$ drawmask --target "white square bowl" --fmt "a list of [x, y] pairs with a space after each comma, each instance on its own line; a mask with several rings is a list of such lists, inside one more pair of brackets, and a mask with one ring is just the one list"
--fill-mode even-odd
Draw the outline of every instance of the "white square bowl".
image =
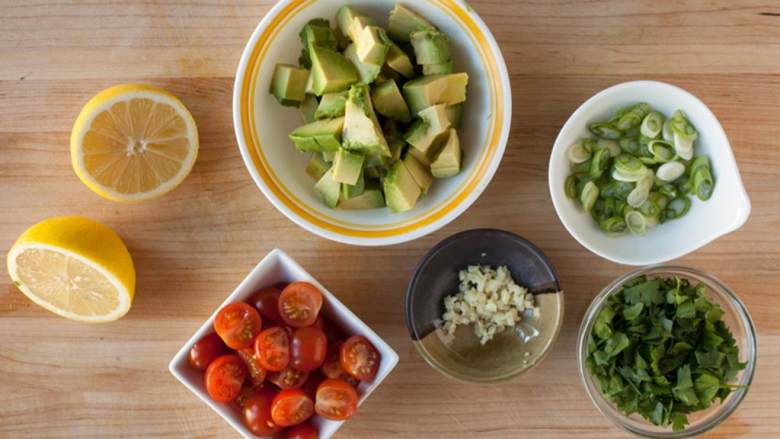
[[[551, 155], [548, 174], [550, 191], [555, 209], [563, 225], [578, 242], [594, 253], [614, 262], [630, 265], [646, 265], [662, 263], [681, 257], [742, 226], [748, 219], [751, 209], [750, 200], [745, 190], [728, 138], [714, 114], [702, 101], [687, 91], [667, 83], [652, 81], [634, 81], [616, 85], [600, 92], [589, 99], [576, 110], [564, 125], [555, 142]], [[571, 170], [565, 153], [571, 144], [584, 137], [592, 137], [587, 128], [590, 123], [608, 119], [619, 109], [638, 102], [646, 102], [669, 117], [677, 109], [682, 109], [699, 133], [695, 153], [709, 156], [716, 184], [711, 198], [704, 203], [693, 195], [690, 211], [682, 218], [658, 225], [641, 236], [628, 234], [615, 237], [608, 236], [600, 229], [591, 216], [565, 195], [564, 182]]]
[[[361, 382], [358, 388], [360, 406], [388, 375], [398, 362], [399, 358], [396, 352], [330, 292], [289, 256], [279, 249], [274, 249], [258, 264], [183, 346], [169, 363], [169, 370], [176, 378], [245, 438], [258, 438], [244, 426], [241, 415], [232, 405], [215, 402], [208, 396], [204, 383], [204, 372], [193, 369], [188, 363], [188, 354], [192, 346], [205, 335], [213, 332], [213, 322], [218, 310], [230, 303], [246, 301], [258, 289], [280, 283], [290, 283], [296, 281], [306, 281], [316, 286], [322, 291], [324, 298], [322, 312], [329, 321], [335, 323], [345, 334], [366, 336], [381, 354], [381, 361], [375, 380], [370, 383]], [[315, 415], [312, 421], [319, 429], [319, 438], [324, 439], [330, 438], [345, 421], [332, 421]]]

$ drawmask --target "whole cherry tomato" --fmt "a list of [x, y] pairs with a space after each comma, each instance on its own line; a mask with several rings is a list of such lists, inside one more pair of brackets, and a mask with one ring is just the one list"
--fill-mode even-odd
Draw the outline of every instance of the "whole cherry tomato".
[[313, 326], [296, 329], [291, 338], [290, 349], [291, 365], [301, 370], [310, 371], [317, 369], [323, 364], [327, 351], [327, 339], [323, 331]]
[[257, 391], [248, 397], [243, 404], [242, 412], [245, 425], [253, 434], [261, 436], [272, 436], [281, 431], [282, 427], [275, 424], [271, 417], [271, 409], [273, 400], [276, 395], [274, 391], [265, 388]]
[[205, 373], [205, 379], [207, 391], [211, 398], [218, 402], [226, 403], [235, 400], [240, 393], [244, 382], [247, 376], [247, 369], [242, 359], [236, 355], [223, 355], [211, 362]]
[[282, 319], [287, 325], [298, 328], [312, 325], [316, 321], [323, 302], [323, 297], [318, 288], [306, 282], [295, 282], [288, 285], [282, 292], [279, 298], [278, 309], [280, 315]]
[[305, 423], [289, 428], [285, 433], [284, 439], [318, 439], [319, 437], [318, 431], [317, 427], [310, 423]]
[[237, 353], [244, 361], [248, 369], [250, 381], [253, 385], [258, 386], [262, 384], [266, 377], [266, 371], [260, 364], [253, 347], [248, 347], [237, 351]]
[[269, 371], [280, 371], [286, 368], [290, 360], [290, 345], [288, 332], [282, 327], [275, 326], [262, 331], [257, 337], [255, 341], [255, 349], [256, 355], [262, 367]]
[[364, 336], [355, 335], [346, 340], [341, 348], [340, 357], [340, 362], [343, 369], [352, 376], [357, 379], [363, 381], [371, 381], [376, 376], [380, 361], [380, 355], [373, 345]]
[[286, 427], [302, 423], [311, 417], [314, 413], [314, 403], [301, 389], [287, 389], [282, 391], [274, 397], [271, 409], [271, 418], [275, 424]]
[[188, 359], [189, 364], [194, 368], [200, 370], [205, 370], [214, 359], [228, 352], [228, 348], [217, 334], [211, 333], [202, 338], [194, 344], [190, 351]]
[[309, 373], [290, 366], [281, 371], [268, 373], [268, 380], [281, 389], [298, 388], [302, 386], [306, 381], [308, 379]]
[[278, 311], [278, 300], [281, 293], [280, 289], [273, 287], [269, 287], [260, 290], [253, 294], [248, 302], [256, 308], [261, 315], [265, 324], [268, 325], [273, 325], [282, 323], [282, 321]]
[[353, 416], [357, 409], [358, 397], [356, 390], [349, 384], [343, 380], [335, 379], [327, 379], [321, 383], [317, 390], [316, 397], [315, 410], [317, 414], [326, 418], [334, 420], [344, 420]]
[[218, 313], [214, 322], [214, 327], [216, 331], [228, 347], [236, 350], [251, 346], [262, 327], [262, 321], [260, 316], [255, 308], [245, 303], [237, 302], [223, 307]]

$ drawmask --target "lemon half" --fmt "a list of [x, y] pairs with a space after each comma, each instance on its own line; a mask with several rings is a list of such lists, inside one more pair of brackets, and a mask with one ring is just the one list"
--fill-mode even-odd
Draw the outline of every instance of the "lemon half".
[[199, 146], [197, 127], [192, 116], [184, 104], [172, 94], [162, 89], [144, 84], [124, 84], [109, 88], [97, 94], [84, 106], [75, 123], [71, 135], [71, 159], [74, 170], [83, 183], [99, 195], [115, 201], [134, 202], [156, 198], [174, 189], [186, 178], [195, 163]]
[[113, 321], [125, 315], [130, 310], [135, 288], [135, 270], [130, 254], [119, 236], [107, 226], [87, 218], [72, 216], [50, 218], [32, 226], [19, 237], [9, 252], [7, 259], [8, 271], [15, 285], [33, 302], [52, 312], [68, 319], [93, 323]]

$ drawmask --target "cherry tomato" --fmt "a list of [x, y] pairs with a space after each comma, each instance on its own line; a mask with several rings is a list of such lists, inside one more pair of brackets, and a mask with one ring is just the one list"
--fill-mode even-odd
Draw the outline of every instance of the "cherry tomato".
[[244, 382], [247, 376], [247, 369], [242, 359], [236, 355], [223, 355], [211, 362], [205, 373], [205, 379], [207, 391], [211, 398], [218, 402], [226, 403], [235, 400], [240, 393]]
[[262, 331], [257, 337], [255, 341], [255, 352], [261, 366], [268, 371], [280, 371], [286, 368], [290, 360], [290, 345], [288, 332], [282, 327], [275, 326]]
[[275, 424], [271, 418], [271, 408], [275, 396], [275, 392], [269, 389], [260, 389], [248, 398], [244, 403], [242, 412], [245, 425], [253, 434], [261, 436], [271, 436], [281, 431], [282, 427]]
[[281, 389], [298, 388], [302, 386], [306, 381], [308, 379], [309, 373], [290, 366], [281, 371], [271, 372], [268, 376], [268, 380]]
[[360, 382], [350, 375], [342, 368], [340, 360], [340, 353], [343, 342], [339, 341], [333, 345], [328, 347], [328, 355], [320, 370], [325, 377], [329, 379], [341, 379], [347, 382], [355, 388]]
[[236, 397], [235, 402], [240, 408], [243, 408], [247, 400], [258, 392], [263, 389], [263, 385], [257, 386], [254, 385], [249, 382], [244, 385], [241, 390], [238, 396]]
[[287, 286], [281, 293], [278, 304], [278, 310], [282, 319], [287, 325], [298, 328], [312, 325], [316, 320], [323, 302], [323, 297], [321, 292], [314, 286], [305, 282], [294, 282]]
[[319, 439], [319, 436], [317, 427], [310, 423], [305, 423], [292, 427], [287, 430], [285, 434], [284, 439]]
[[245, 303], [238, 302], [227, 305], [220, 310], [217, 315], [214, 322], [214, 327], [216, 331], [228, 347], [236, 350], [251, 346], [256, 336], [260, 333], [262, 325], [262, 321], [260, 316], [256, 309]]
[[320, 314], [312, 325], [312, 326], [317, 328], [323, 331], [324, 332], [326, 328], [326, 324], [325, 321], [324, 316]]
[[278, 324], [282, 322], [278, 310], [278, 300], [281, 293], [280, 289], [273, 287], [269, 287], [260, 290], [251, 297], [248, 302], [258, 310], [266, 324]]
[[380, 355], [367, 338], [357, 335], [351, 337], [345, 341], [341, 348], [340, 355], [340, 362], [343, 369], [352, 376], [357, 379], [363, 381], [371, 381], [376, 376], [380, 361]]
[[303, 390], [313, 401], [316, 396], [316, 391], [320, 383], [326, 379], [324, 375], [318, 370], [310, 373], [308, 378], [305, 383], [301, 386], [301, 390]]
[[256, 386], [262, 384], [266, 377], [266, 371], [260, 364], [253, 347], [237, 350], [237, 353], [244, 361], [248, 369], [250, 381]]
[[291, 338], [290, 349], [291, 365], [301, 370], [310, 371], [317, 369], [323, 364], [327, 351], [327, 340], [323, 331], [313, 326], [296, 329]]
[[211, 333], [202, 338], [194, 344], [190, 351], [188, 359], [190, 365], [194, 368], [200, 370], [205, 370], [214, 359], [228, 352], [228, 348], [217, 334]]
[[349, 384], [343, 380], [335, 379], [327, 379], [321, 383], [317, 390], [316, 397], [315, 411], [319, 415], [326, 418], [334, 420], [344, 420], [353, 416], [357, 409], [358, 397], [356, 390]]
[[282, 391], [274, 397], [271, 409], [271, 418], [275, 424], [286, 427], [299, 424], [304, 422], [314, 414], [314, 402], [301, 389], [287, 389]]

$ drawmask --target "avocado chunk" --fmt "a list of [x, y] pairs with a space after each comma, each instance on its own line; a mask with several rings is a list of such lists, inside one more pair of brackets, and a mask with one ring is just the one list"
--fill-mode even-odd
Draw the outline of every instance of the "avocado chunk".
[[327, 206], [333, 208], [338, 207], [341, 189], [341, 183], [338, 182], [333, 178], [334, 174], [333, 167], [326, 172], [314, 186], [315, 190]]
[[313, 154], [308, 163], [306, 169], [306, 173], [316, 181], [320, 180], [330, 167], [330, 164], [325, 161], [320, 154]]
[[364, 192], [365, 188], [365, 179], [361, 171], [361, 173], [357, 181], [354, 185], [342, 184], [341, 191], [341, 199], [342, 201], [351, 199], [360, 195]]
[[421, 110], [434, 105], [440, 104], [453, 105], [466, 101], [466, 90], [468, 82], [468, 75], [465, 73], [450, 74], [425, 76], [405, 83], [403, 87], [403, 94], [413, 114], [417, 114]]
[[435, 27], [430, 22], [415, 12], [409, 9], [402, 4], [398, 3], [390, 13], [389, 16], [388, 35], [394, 40], [400, 42], [409, 42], [411, 33], [417, 31]]
[[388, 207], [395, 212], [402, 212], [412, 209], [420, 195], [421, 191], [411, 174], [401, 161], [396, 161], [390, 168], [383, 181], [383, 187]]
[[299, 34], [303, 47], [299, 62], [303, 67], [311, 68], [311, 60], [309, 51], [312, 46], [318, 46], [333, 50], [338, 50], [338, 44], [335, 33], [327, 20], [320, 18], [316, 18], [311, 20], [304, 26]]
[[391, 42], [386, 57], [386, 64], [389, 68], [407, 78], [411, 78], [415, 76], [415, 69], [409, 56], [395, 43]]
[[337, 10], [336, 17], [337, 26], [342, 35], [352, 40], [351, 27], [354, 19], [360, 15], [355, 9], [349, 6], [342, 6]]
[[427, 192], [434, 180], [427, 166], [421, 163], [411, 154], [407, 153], [402, 162], [412, 176], [415, 182], [418, 186], [423, 194]]
[[360, 61], [357, 55], [357, 50], [355, 44], [351, 44], [344, 50], [344, 56], [354, 65], [357, 70], [360, 84], [369, 84], [375, 81], [381, 71], [381, 66], [377, 65], [364, 63]]
[[458, 174], [461, 170], [462, 154], [456, 129], [450, 129], [448, 135], [447, 141], [441, 151], [436, 158], [431, 164], [431, 172], [434, 177], [439, 178], [447, 178]]
[[385, 200], [381, 190], [377, 188], [365, 189], [362, 194], [349, 199], [342, 200], [339, 207], [346, 209], [372, 209], [385, 207]]
[[282, 106], [298, 106], [305, 98], [305, 84], [308, 79], [309, 70], [286, 64], [277, 64], [274, 69], [273, 75], [269, 91], [277, 100]]
[[[425, 166], [430, 166], [432, 159], [428, 153], [419, 150], [415, 148], [408, 148], [407, 154], [412, 156]], [[446, 139], [445, 135], [440, 135], [439, 144]], [[432, 151], [438, 152], [438, 148], [432, 148]], [[430, 154], [435, 157], [436, 154]]]
[[430, 127], [430, 123], [422, 119], [417, 119], [411, 126], [405, 136], [405, 141], [411, 145], [410, 150], [416, 150], [422, 154], [415, 154], [415, 158], [424, 163], [430, 163], [436, 157], [447, 137], [447, 131], [437, 132]]
[[318, 120], [323, 119], [336, 118], [344, 116], [345, 112], [345, 106], [348, 93], [346, 90], [341, 92], [327, 93], [323, 95], [314, 113], [314, 118]]
[[451, 60], [448, 62], [437, 64], [426, 64], [422, 66], [423, 75], [428, 76], [432, 75], [447, 74], [452, 73], [453, 69], [453, 61]]
[[380, 73], [375, 80], [374, 85], [381, 84], [390, 80], [400, 81], [402, 78], [402, 76], [393, 70], [386, 64], [381, 67]]
[[390, 79], [385, 82], [373, 87], [371, 93], [371, 100], [377, 112], [391, 119], [406, 123], [410, 121], [411, 117], [408, 107], [394, 79]]
[[449, 41], [446, 35], [435, 29], [425, 29], [412, 32], [410, 36], [410, 41], [414, 50], [415, 57], [417, 64], [423, 65], [447, 63], [451, 61], [451, 56], [449, 48]]
[[382, 66], [385, 62], [387, 53], [390, 45], [390, 41], [386, 34], [385, 30], [377, 26], [365, 26], [358, 33], [355, 42], [358, 58], [364, 63]]
[[334, 149], [336, 150], [329, 150], [323, 151], [322, 150], [321, 155], [324, 161], [328, 163], [333, 163], [336, 154], [338, 150], [339, 149]]
[[337, 182], [349, 185], [355, 185], [360, 177], [365, 157], [361, 153], [351, 152], [341, 147], [336, 154], [333, 163], [333, 168], [334, 172], [333, 177]]
[[452, 127], [457, 129], [461, 127], [464, 103], [458, 103], [460, 104], [451, 105], [446, 108], [447, 115]]
[[306, 95], [305, 99], [301, 102], [298, 108], [301, 115], [304, 123], [309, 123], [315, 121], [315, 115], [318, 104], [317, 98], [311, 95]]
[[383, 128], [388, 145], [391, 152], [390, 161], [400, 160], [403, 151], [407, 144], [395, 121], [391, 119], [387, 119]]
[[434, 105], [418, 112], [419, 117], [429, 123], [429, 129], [432, 134], [438, 134], [448, 129], [451, 125], [447, 112], [447, 106], [442, 104]]
[[366, 154], [373, 154], [390, 157], [391, 153], [373, 108], [369, 94], [369, 89], [367, 85], [354, 85], [350, 89], [346, 104], [343, 140], [343, 146], [349, 150]]
[[298, 149], [305, 152], [312, 152], [335, 151], [339, 149], [341, 143], [342, 133], [345, 122], [345, 117], [315, 121], [297, 128], [288, 135]]
[[309, 51], [312, 63], [312, 89], [318, 97], [326, 93], [342, 91], [348, 89], [350, 85], [358, 81], [358, 73], [353, 64], [341, 54], [333, 50], [317, 46], [312, 46]]

